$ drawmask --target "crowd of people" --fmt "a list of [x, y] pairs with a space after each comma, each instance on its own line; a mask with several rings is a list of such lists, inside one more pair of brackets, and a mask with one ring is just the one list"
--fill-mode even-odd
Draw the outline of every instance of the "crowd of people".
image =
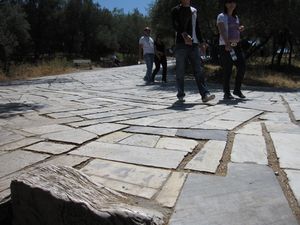
[[[191, 6], [191, 0], [180, 0], [180, 4], [174, 7], [171, 14], [173, 27], [176, 33], [176, 44], [175, 48], [176, 68], [176, 74], [177, 96], [179, 102], [184, 102], [185, 93], [184, 88], [184, 82], [186, 63], [190, 62], [192, 66], [193, 72], [199, 93], [203, 102], [208, 102], [214, 99], [215, 95], [211, 94], [208, 89], [205, 81], [201, 63], [201, 53], [205, 52], [207, 48], [207, 44], [202, 37], [197, 9]], [[223, 72], [223, 84], [224, 100], [231, 100], [235, 98], [231, 95], [230, 82], [232, 75], [232, 68], [236, 65], [237, 71], [233, 95], [243, 99], [245, 97], [241, 90], [241, 88], [244, 77], [246, 67], [244, 54], [243, 54], [240, 42], [240, 34], [246, 29], [240, 23], [236, 8], [237, 5], [236, 0], [223, 0], [224, 4], [224, 9], [217, 17], [217, 25], [219, 33], [219, 48], [220, 62]], [[144, 61], [146, 65], [146, 73], [144, 77], [145, 84], [150, 84], [154, 82], [156, 75], [162, 65], [162, 82], [167, 82], [167, 66], [166, 51], [164, 43], [160, 34], [158, 34], [154, 41], [151, 36], [151, 28], [145, 27], [143, 36], [139, 39], [139, 55], [140, 61]], [[153, 62], [156, 68], [153, 71]]]

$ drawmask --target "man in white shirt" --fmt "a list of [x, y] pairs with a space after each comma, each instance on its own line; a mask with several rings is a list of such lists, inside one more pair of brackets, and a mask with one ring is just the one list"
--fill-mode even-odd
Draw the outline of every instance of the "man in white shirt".
[[154, 59], [154, 42], [152, 38], [150, 36], [151, 31], [149, 27], [145, 27], [144, 31], [144, 35], [140, 38], [139, 43], [139, 59], [141, 62], [142, 58], [142, 54], [147, 68], [145, 77], [144, 78], [144, 82], [145, 80], [147, 84], [151, 82], [152, 72], [153, 65]]

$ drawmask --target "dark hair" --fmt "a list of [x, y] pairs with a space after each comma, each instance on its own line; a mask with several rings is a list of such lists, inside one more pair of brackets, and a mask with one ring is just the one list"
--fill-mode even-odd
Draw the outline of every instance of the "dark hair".
[[[226, 4], [226, 3], [230, 2], [232, 1], [230, 1], [226, 0], [225, 0], [223, 5], [224, 7], [223, 12], [226, 14], [228, 14]], [[236, 18], [237, 14], [237, 9], [236, 7], [233, 11], [232, 16]], [[235, 3], [237, 2], [234, 0], [232, 2], [236, 2]]]

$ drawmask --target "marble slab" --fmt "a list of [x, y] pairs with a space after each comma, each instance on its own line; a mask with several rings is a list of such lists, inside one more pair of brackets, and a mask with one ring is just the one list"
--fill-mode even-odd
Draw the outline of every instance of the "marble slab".
[[135, 164], [152, 166], [164, 168], [177, 168], [180, 163], [183, 159], [187, 152], [184, 152], [173, 150], [162, 149], [143, 147], [115, 144], [96, 142], [92, 142], [75, 150], [69, 153], [72, 154], [86, 156], [105, 159]]
[[287, 170], [284, 170], [286, 174], [289, 181], [289, 184], [294, 194], [294, 195], [298, 202], [299, 205], [300, 201], [300, 170], [291, 170], [285, 169]]
[[176, 134], [176, 136], [183, 137], [200, 140], [215, 140], [226, 141], [227, 139], [228, 131], [224, 130], [214, 130], [196, 129], [179, 129]]
[[226, 142], [224, 141], [218, 141], [212, 140], [214, 141], [208, 141], [197, 155], [195, 155], [193, 159], [185, 166], [185, 169], [187, 169], [205, 172], [215, 173], [220, 163], [220, 161], [222, 157], [226, 146]]
[[124, 139], [119, 142], [120, 144], [131, 145], [137, 146], [150, 147], [155, 147], [156, 144], [160, 138], [160, 136], [154, 135], [138, 134], [134, 134]]
[[112, 123], [103, 123], [101, 124], [93, 125], [86, 127], [82, 128], [82, 129], [87, 131], [98, 135], [99, 136], [100, 136], [111, 133], [117, 131], [121, 130], [128, 127], [127, 125], [116, 124]]
[[2, 177], [9, 174], [17, 171], [24, 168], [24, 167], [29, 166], [33, 164], [43, 160], [50, 156], [46, 154], [44, 154], [34, 153], [25, 151], [17, 150], [18, 151], [13, 151], [6, 154], [0, 155], [0, 177]]
[[264, 139], [263, 136], [247, 135], [241, 134], [237, 134], [234, 139], [234, 141], [232, 149], [231, 160], [232, 162], [245, 163], [255, 163], [264, 165], [268, 165], [267, 153], [266, 144]]
[[128, 133], [121, 131], [117, 131], [119, 132], [116, 132], [103, 136], [96, 140], [96, 141], [110, 143], [116, 143], [134, 134], [130, 133]]
[[234, 132], [237, 134], [242, 134], [253, 135], [262, 136], [263, 134], [262, 129], [261, 122], [249, 122], [251, 123], [247, 124], [240, 129]]
[[277, 156], [279, 159], [279, 163], [281, 168], [292, 169], [296, 169], [300, 170], [300, 144], [299, 146], [300, 140], [300, 134], [275, 133], [270, 133], [275, 149]]
[[42, 140], [42, 139], [37, 138], [33, 138], [30, 137], [14, 142], [8, 144], [3, 146], [0, 146], [0, 152], [1, 150], [5, 151], [9, 151], [19, 149], [19, 148], [33, 144]]
[[55, 155], [64, 153], [69, 151], [75, 147], [76, 147], [76, 145], [64, 144], [57, 143], [51, 142], [39, 142], [39, 143], [29, 146], [25, 148], [27, 150], [39, 152], [45, 152], [43, 153], [53, 154]]
[[67, 143], [80, 144], [81, 144], [87, 141], [97, 138], [97, 135], [80, 129], [73, 129], [72, 127], [72, 129], [65, 131], [61, 131], [59, 132], [46, 134], [41, 136], [43, 138], [48, 139], [54, 141], [58, 141]]
[[171, 136], [175, 136], [177, 131], [177, 129], [161, 128], [152, 127], [136, 126], [130, 126], [130, 127], [124, 130], [124, 131], [129, 132], [135, 133], [152, 134], [156, 135]]
[[224, 177], [213, 176], [198, 174], [190, 174], [187, 179], [177, 202], [174, 212], [169, 221], [169, 225], [205, 225], [218, 224], [239, 225], [243, 224], [252, 225], [268, 225], [272, 224], [289, 225], [298, 225], [297, 221], [291, 210], [279, 184], [272, 170], [268, 166], [249, 164], [229, 164], [228, 176]]
[[194, 140], [189, 139], [177, 138], [161, 137], [163, 138], [160, 138], [156, 146], [156, 148], [169, 149], [178, 150], [180, 151], [191, 152], [195, 149], [198, 144], [198, 142]]

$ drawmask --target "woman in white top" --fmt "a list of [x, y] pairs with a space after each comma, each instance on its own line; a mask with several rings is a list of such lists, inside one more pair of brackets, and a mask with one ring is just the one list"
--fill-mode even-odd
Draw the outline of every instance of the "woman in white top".
[[221, 64], [223, 71], [223, 83], [224, 99], [229, 100], [234, 99], [230, 91], [230, 77], [231, 79], [233, 65], [235, 65], [237, 69], [237, 72], [233, 94], [241, 98], [246, 98], [241, 91], [241, 85], [244, 78], [245, 70], [246, 68], [245, 63], [245, 59], [240, 43], [240, 32], [244, 31], [244, 26], [241, 26], [236, 11], [236, 0], [224, 0], [224, 11], [218, 15], [217, 20], [217, 24], [219, 32], [220, 58]]

